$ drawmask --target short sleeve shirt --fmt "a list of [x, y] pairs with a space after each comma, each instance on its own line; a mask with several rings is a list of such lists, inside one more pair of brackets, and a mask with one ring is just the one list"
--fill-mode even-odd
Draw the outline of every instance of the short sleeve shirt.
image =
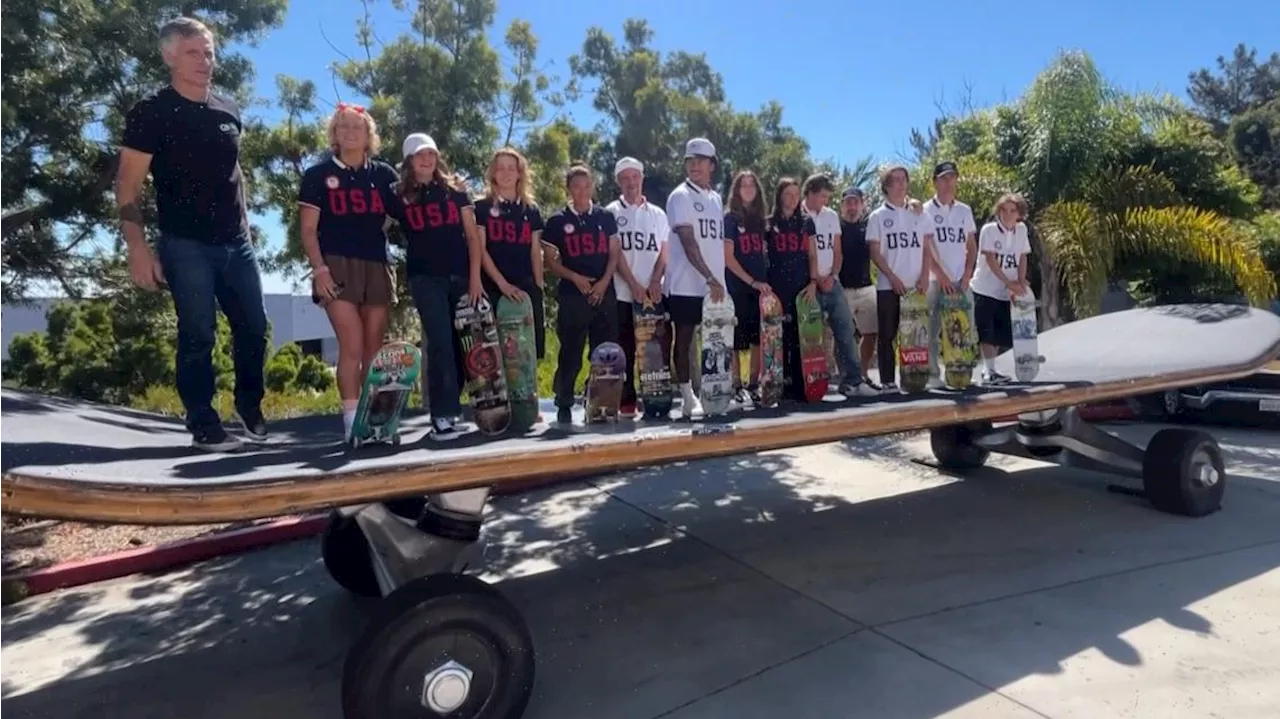
[[806, 218], [798, 207], [791, 215], [773, 218], [768, 229], [767, 242], [769, 257], [768, 282], [784, 300], [809, 283], [810, 279], [808, 246], [805, 231]]
[[[933, 232], [933, 219], [926, 213], [918, 216], [907, 207], [897, 207], [886, 201], [871, 213], [867, 222], [867, 243], [878, 243], [887, 264], [904, 284], [911, 286], [917, 282], [924, 267], [924, 239]], [[877, 282], [877, 290], [888, 290], [893, 287], [887, 276], [881, 272]]]
[[[661, 250], [667, 241], [670, 230], [667, 216], [664, 210], [644, 200], [637, 204], [629, 205], [621, 197], [609, 204], [606, 208], [615, 218], [621, 253], [620, 261], [625, 261], [639, 283], [645, 286], [649, 284]], [[631, 288], [615, 274], [615, 287], [618, 300], [622, 302], [634, 302]]]
[[532, 246], [534, 233], [544, 230], [544, 222], [540, 210], [535, 206], [527, 205], [522, 202], [488, 198], [481, 198], [475, 202], [475, 213], [478, 226], [484, 230], [486, 250], [501, 274], [509, 283], [528, 282], [542, 269], [533, 267]]
[[[734, 257], [749, 275], [759, 281], [765, 280], [768, 268], [768, 263], [765, 245], [765, 227], [763, 222], [753, 228], [746, 222], [740, 222], [737, 216], [730, 213], [724, 216], [724, 232], [726, 241], [732, 243], [734, 248]], [[750, 289], [734, 273], [726, 271], [726, 288], [731, 292], [740, 294]]]
[[996, 220], [984, 225], [979, 236], [979, 251], [984, 254], [979, 257], [970, 286], [974, 293], [1001, 300], [1009, 300], [1009, 292], [999, 277], [990, 269], [985, 255], [989, 253], [994, 254], [1004, 278], [1012, 280], [1017, 278], [1020, 259], [1023, 255], [1030, 254], [1030, 245], [1025, 224], [1019, 221], [1012, 231], [1007, 230]]
[[335, 157], [306, 169], [301, 180], [298, 201], [302, 205], [319, 210], [317, 233], [321, 253], [380, 262], [388, 261], [385, 221], [389, 213], [388, 205], [398, 202], [394, 187], [398, 180], [398, 173], [388, 163], [370, 160], [358, 167], [349, 167]]
[[977, 230], [971, 208], [966, 204], [957, 200], [950, 205], [941, 204], [936, 196], [924, 205], [924, 214], [930, 217], [934, 223], [934, 229], [939, 259], [948, 277], [958, 282], [963, 276], [967, 257], [967, 239], [970, 234], [976, 234]]
[[822, 207], [815, 213], [809, 213], [802, 203], [806, 216], [805, 232], [816, 249], [817, 263], [817, 271], [820, 277], [830, 274], [834, 265], [834, 251], [836, 239], [841, 233], [840, 219], [835, 211], [827, 207]]
[[840, 274], [841, 285], [847, 289], [871, 286], [870, 271], [870, 259], [866, 241], [867, 229], [867, 220], [864, 218], [855, 222], [841, 221], [842, 264]]
[[669, 236], [668, 266], [664, 282], [666, 294], [676, 296], [705, 297], [709, 291], [708, 282], [689, 260], [676, 230], [681, 226], [690, 227], [702, 257], [713, 278], [723, 284], [725, 280], [725, 257], [723, 225], [723, 205], [719, 194], [713, 190], [699, 188], [687, 179], [672, 191], [667, 200], [666, 212], [671, 229]]
[[[611, 238], [617, 235], [618, 229], [615, 217], [605, 209], [593, 203], [587, 212], [579, 214], [570, 207], [563, 208], [547, 220], [543, 239], [559, 251], [561, 264], [567, 269], [583, 275], [596, 282], [604, 275], [608, 265]], [[577, 287], [571, 282], [562, 278], [558, 286], [559, 296], [582, 296]]]
[[474, 205], [465, 192], [448, 187], [437, 181], [432, 181], [422, 188], [404, 204], [402, 226], [407, 239], [406, 272], [411, 275], [468, 277], [470, 254], [462, 218], [462, 211]]

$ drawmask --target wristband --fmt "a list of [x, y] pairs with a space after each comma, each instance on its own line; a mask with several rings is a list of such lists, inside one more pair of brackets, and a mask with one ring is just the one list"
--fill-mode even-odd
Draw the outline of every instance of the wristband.
[[326, 265], [321, 265], [321, 266], [313, 268], [313, 277], [318, 275], [322, 273], [326, 273], [330, 272], [330, 268]]

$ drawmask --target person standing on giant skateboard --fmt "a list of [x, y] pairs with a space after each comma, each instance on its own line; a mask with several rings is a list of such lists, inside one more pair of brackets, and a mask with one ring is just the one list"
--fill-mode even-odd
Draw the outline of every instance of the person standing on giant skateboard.
[[972, 304], [972, 294], [969, 288], [977, 260], [977, 229], [971, 208], [965, 203], [956, 199], [958, 170], [954, 162], [946, 161], [936, 165], [934, 171], [935, 196], [924, 204], [924, 214], [934, 222], [935, 241], [933, 247], [932, 278], [926, 295], [929, 310], [930, 362], [929, 388], [943, 387], [939, 367], [941, 362], [940, 343], [942, 309], [941, 299], [944, 294], [967, 293]]
[[675, 328], [673, 355], [673, 371], [682, 399], [682, 415], [686, 420], [702, 414], [701, 404], [692, 387], [691, 375], [702, 370], [692, 361], [691, 352], [695, 331], [701, 324], [704, 297], [719, 302], [726, 296], [725, 279], [725, 240], [723, 230], [723, 205], [720, 196], [710, 185], [717, 162], [716, 149], [706, 138], [693, 138], [686, 143], [685, 162], [686, 179], [670, 193], [665, 206], [670, 225], [668, 269], [664, 281], [668, 310]]
[[560, 281], [557, 288], [558, 304], [556, 327], [560, 348], [554, 381], [557, 422], [563, 425], [571, 424], [577, 378], [582, 368], [584, 350], [587, 343], [593, 348], [604, 342], [618, 342], [617, 295], [612, 281], [621, 254], [616, 217], [594, 202], [595, 183], [590, 169], [583, 165], [575, 165], [566, 172], [566, 183], [570, 197], [570, 204], [547, 219], [543, 239], [553, 250], [548, 256], [548, 265]]
[[390, 307], [396, 298], [394, 271], [390, 263], [385, 229], [388, 216], [399, 217], [393, 206], [399, 205], [394, 186], [399, 179], [394, 166], [371, 158], [381, 149], [375, 120], [360, 106], [340, 103], [326, 125], [332, 157], [305, 170], [298, 195], [302, 247], [312, 268], [313, 299], [325, 309], [338, 342], [337, 383], [341, 400], [344, 436], [349, 440], [367, 368], [383, 345]]
[[861, 188], [851, 187], [842, 192], [840, 241], [843, 261], [837, 274], [856, 330], [859, 336], [859, 359], [863, 374], [863, 382], [873, 390], [880, 391], [880, 387], [870, 379], [869, 370], [875, 360], [878, 327], [876, 312], [876, 291], [870, 276], [870, 257], [866, 239], [867, 231], [867, 220], [864, 214], [865, 196]]
[[786, 177], [780, 179], [776, 188], [766, 238], [768, 257], [767, 281], [782, 303], [787, 320], [783, 327], [783, 350], [786, 381], [785, 397], [801, 402], [806, 401], [804, 387], [796, 296], [811, 287], [809, 250], [804, 232], [806, 219], [801, 208], [801, 187], [794, 178]]
[[982, 226], [978, 242], [982, 257], [978, 263], [971, 282], [974, 299], [974, 319], [979, 340], [983, 366], [982, 381], [984, 385], [1001, 385], [1009, 382], [1010, 378], [996, 371], [994, 363], [996, 356], [1013, 345], [1010, 296], [1023, 294], [1027, 287], [1027, 265], [1030, 246], [1025, 224], [1019, 221], [1021, 197], [1015, 194], [1005, 194], [998, 200], [993, 210], [996, 219]]
[[443, 441], [455, 439], [458, 435], [453, 419], [461, 414], [461, 381], [455, 347], [453, 319], [455, 307], [464, 296], [474, 306], [484, 294], [481, 279], [483, 248], [472, 202], [458, 178], [452, 175], [433, 138], [423, 133], [414, 133], [404, 138], [398, 190], [403, 206], [402, 227], [407, 238], [406, 273], [413, 300], [421, 321], [426, 349], [426, 366], [429, 410], [432, 418], [432, 440]]
[[637, 400], [635, 376], [636, 360], [636, 335], [634, 321], [633, 301], [642, 303], [647, 299], [655, 305], [662, 304], [662, 279], [665, 272], [669, 226], [667, 216], [664, 210], [648, 202], [643, 194], [644, 166], [637, 158], [624, 157], [615, 164], [615, 178], [623, 194], [605, 208], [616, 218], [620, 247], [620, 256], [617, 266], [618, 281], [614, 283], [617, 299], [618, 339], [626, 358], [626, 368], [619, 413], [624, 418], [635, 417]]
[[[212, 361], [218, 306], [228, 318], [233, 338], [236, 416], [250, 439], [265, 440], [267, 429], [261, 409], [267, 341], [267, 325], [260, 271], [250, 236], [239, 153], [243, 127], [237, 103], [212, 89], [216, 42], [208, 26], [185, 16], [164, 24], [159, 35], [161, 54], [170, 71], [170, 84], [140, 100], [126, 115], [115, 192], [132, 280], [142, 289], [153, 290], [166, 283], [172, 296], [177, 317], [176, 383], [195, 448], [207, 451], [239, 450], [241, 441], [227, 433], [213, 404], [215, 379]], [[159, 234], [153, 251], [146, 238], [139, 198], [148, 172], [155, 182]]]
[[877, 284], [878, 366], [881, 383], [886, 390], [896, 390], [896, 360], [894, 348], [900, 318], [900, 298], [912, 288], [924, 294], [928, 289], [930, 263], [925, 257], [934, 238], [933, 218], [910, 208], [907, 194], [909, 177], [908, 170], [903, 165], [891, 165], [882, 171], [880, 181], [885, 201], [869, 215], [867, 225], [867, 239], [870, 255], [880, 272]]
[[[773, 290], [766, 280], [768, 264], [765, 246], [766, 212], [762, 189], [754, 172], [745, 169], [736, 174], [731, 185], [728, 211], [724, 216], [725, 256], [727, 288], [734, 304], [737, 324], [734, 328], [734, 349], [732, 371], [737, 391], [737, 400], [741, 405], [748, 397], [754, 403], [759, 403], [760, 359], [757, 352], [760, 342], [761, 327], [760, 294]], [[740, 354], [743, 350], [750, 352], [749, 383], [744, 390], [740, 385]]]

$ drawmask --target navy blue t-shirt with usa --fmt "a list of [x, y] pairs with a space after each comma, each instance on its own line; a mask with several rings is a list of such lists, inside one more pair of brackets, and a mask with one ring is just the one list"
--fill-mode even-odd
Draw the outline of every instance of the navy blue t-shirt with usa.
[[509, 283], [518, 284], [534, 278], [535, 269], [532, 264], [532, 254], [533, 233], [544, 230], [543, 218], [538, 208], [521, 202], [487, 198], [475, 201], [475, 212], [478, 224], [485, 229], [486, 249], [498, 270]]
[[[760, 222], [757, 226], [751, 228], [752, 222], [740, 222], [736, 215], [726, 212], [723, 223], [723, 238], [733, 243], [735, 258], [747, 273], [758, 281], [765, 281], [768, 267], [765, 240], [764, 223]], [[751, 289], [733, 273], [726, 271], [727, 289], [732, 293], [739, 294]]]
[[419, 187], [417, 193], [404, 202], [401, 223], [407, 240], [406, 269], [408, 275], [455, 276], [465, 278], [469, 276], [469, 251], [461, 211], [474, 205], [465, 192], [448, 187], [435, 180], [423, 187]]
[[[543, 239], [558, 249], [561, 263], [565, 268], [585, 276], [595, 282], [603, 276], [607, 268], [610, 250], [610, 238], [619, 234], [615, 216], [603, 208], [593, 203], [590, 210], [581, 215], [567, 206], [547, 219]], [[560, 296], [581, 295], [576, 285], [562, 278], [557, 288]]]
[[384, 263], [388, 261], [387, 239], [384, 229], [386, 217], [400, 214], [394, 209], [399, 200], [393, 189], [399, 175], [389, 164], [379, 161], [367, 161], [362, 166], [350, 167], [334, 157], [305, 170], [301, 181], [298, 202], [319, 210], [317, 233], [321, 253]]
[[798, 206], [791, 216], [774, 219], [768, 231], [767, 242], [769, 257], [768, 281], [780, 295], [790, 295], [810, 282], [809, 253], [804, 231], [806, 219]]

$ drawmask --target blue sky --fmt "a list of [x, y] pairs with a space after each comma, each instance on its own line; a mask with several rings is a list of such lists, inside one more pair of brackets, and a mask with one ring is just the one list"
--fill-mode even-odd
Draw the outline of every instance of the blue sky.
[[[804, 4], [757, 0], [648, 0], [625, 14], [606, 2], [579, 0], [499, 0], [491, 37], [496, 46], [512, 18], [528, 19], [540, 41], [539, 58], [555, 73], [568, 77], [567, 57], [579, 50], [588, 28], [595, 25], [620, 38], [622, 20], [629, 16], [647, 15], [657, 49], [702, 51], [723, 77], [728, 100], [737, 108], [754, 109], [773, 98], [785, 107], [784, 119], [810, 142], [813, 156], [851, 162], [866, 154], [882, 160], [909, 151], [909, 129], [928, 125], [937, 115], [935, 102], [955, 107], [969, 86], [975, 107], [1017, 98], [1060, 49], [1087, 50], [1109, 79], [1125, 89], [1168, 92], [1184, 98], [1188, 72], [1209, 65], [1243, 41], [1265, 55], [1276, 50], [1275, 28], [1280, 27], [1280, 3], [1275, 0], [1220, 0], [1211, 4], [1186, 0], [1079, 0], [1073, 3], [921, 0], [900, 5], [844, 0], [811, 4], [820, 11], [805, 15]], [[271, 100], [277, 73], [315, 81], [324, 100], [335, 101], [328, 64], [358, 50], [354, 23], [363, 11], [358, 0], [294, 0], [284, 26], [245, 51], [255, 62], [258, 95]], [[409, 30], [408, 18], [385, 0], [371, 0], [376, 31], [385, 41]], [[578, 125], [591, 126], [597, 118], [586, 97], [569, 110]], [[282, 235], [274, 217], [259, 217], [274, 244]], [[265, 277], [267, 292], [290, 292], [288, 282]], [[270, 109], [252, 108], [250, 114], [271, 117]]]

